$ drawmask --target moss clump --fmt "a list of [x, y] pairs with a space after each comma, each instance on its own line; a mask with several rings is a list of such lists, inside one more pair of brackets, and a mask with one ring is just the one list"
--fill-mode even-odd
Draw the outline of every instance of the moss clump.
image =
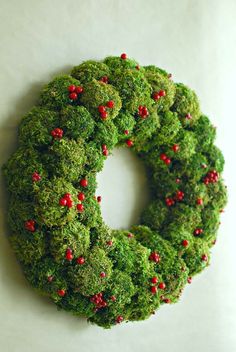
[[40, 95], [39, 104], [41, 106], [50, 110], [54, 110], [57, 111], [71, 104], [76, 104], [70, 99], [69, 95], [68, 88], [71, 85], [79, 86], [80, 82], [69, 75], [62, 75], [57, 77], [44, 87]]
[[87, 83], [93, 80], [94, 79], [99, 80], [103, 77], [105, 76], [109, 76], [109, 69], [107, 65], [103, 63], [94, 61], [92, 60], [88, 60], [79, 65], [74, 67], [71, 72], [72, 77], [73, 77], [78, 80], [83, 84]]
[[65, 178], [69, 181], [77, 181], [82, 173], [83, 172], [86, 161], [85, 149], [83, 144], [80, 139], [80, 141], [70, 140], [66, 138], [62, 138], [64, 139], [54, 141], [53, 145], [49, 147], [49, 152], [45, 156], [45, 164], [47, 165], [49, 173], [55, 175], [59, 177], [62, 175], [66, 175]]
[[118, 70], [114, 72], [110, 80], [112, 84], [119, 93], [122, 100], [122, 107], [128, 111], [132, 114], [138, 113], [138, 109], [140, 105], [144, 106], [151, 107], [153, 103], [151, 97], [151, 92], [152, 90], [144, 75], [140, 72], [136, 70], [127, 69], [125, 70]]
[[121, 99], [118, 92], [111, 85], [101, 82], [93, 80], [84, 85], [84, 91], [81, 96], [81, 102], [85, 107], [92, 115], [96, 120], [102, 120], [98, 108], [100, 106], [106, 106], [109, 101], [114, 101], [114, 108], [107, 108], [107, 112], [108, 114], [107, 119], [113, 119], [118, 113], [121, 108], [122, 104]]
[[77, 214], [76, 207], [61, 206], [59, 203], [60, 199], [64, 197], [66, 193], [70, 194], [74, 205], [78, 203], [77, 196], [77, 191], [70, 182], [65, 181], [64, 178], [54, 178], [45, 182], [41, 185], [36, 184], [34, 188], [35, 188], [35, 210], [37, 222], [41, 225], [45, 225], [49, 228], [56, 226], [62, 226], [76, 218]]
[[61, 125], [60, 125], [65, 131], [65, 135], [70, 138], [75, 139], [87, 139], [92, 133], [94, 129], [94, 121], [91, 115], [87, 110], [87, 109], [82, 106], [67, 106], [66, 108], [61, 111]]
[[88, 228], [84, 226], [84, 225], [77, 221], [72, 221], [66, 226], [65, 226], [51, 230], [49, 235], [50, 247], [50, 251], [54, 258], [56, 262], [66, 261], [66, 254], [69, 249], [72, 253], [73, 257], [77, 258], [78, 257], [85, 254], [89, 247], [90, 243], [90, 234]]
[[191, 126], [192, 126], [196, 123], [200, 116], [200, 111], [199, 102], [196, 93], [185, 85], [181, 83], [177, 83], [176, 85], [176, 89], [175, 100], [173, 106], [172, 105], [171, 110], [177, 112], [181, 122], [184, 127]]
[[[158, 111], [166, 111], [170, 109], [174, 102], [175, 94], [176, 89], [173, 81], [169, 79], [168, 75], [164, 72], [164, 73], [160, 70], [156, 70], [151, 66], [147, 66], [145, 69], [145, 76], [148, 82], [152, 87], [152, 92], [153, 90], [152, 96]], [[157, 94], [162, 91], [165, 95], [161, 97], [161, 96], [157, 99], [155, 99], [155, 94]]]
[[[177, 302], [189, 277], [201, 272], [209, 263], [210, 249], [216, 240], [219, 223], [219, 216], [227, 201], [227, 193], [222, 177], [224, 159], [220, 150], [214, 145], [215, 129], [207, 117], [201, 114], [197, 97], [193, 91], [181, 83], [174, 83], [166, 71], [152, 65], [143, 68], [134, 60], [123, 55], [119, 57], [108, 57], [102, 62], [89, 60], [73, 68], [71, 74], [56, 77], [42, 89], [38, 105], [22, 118], [19, 128], [19, 147], [3, 167], [10, 195], [8, 219], [12, 231], [9, 239], [29, 283], [40, 293], [50, 298], [59, 308], [81, 317], [86, 317], [89, 322], [108, 328], [123, 321], [145, 320], [163, 304]], [[111, 154], [114, 147], [124, 145], [133, 149], [145, 164], [151, 192], [151, 201], [141, 215], [140, 220], [141, 225], [135, 225], [129, 230], [113, 230], [105, 224], [102, 217], [99, 198], [96, 197], [96, 173], [101, 171], [105, 160]]]
[[59, 126], [59, 113], [51, 111], [42, 107], [34, 107], [29, 113], [24, 116], [20, 124], [19, 129], [19, 143], [23, 145], [35, 147], [40, 147], [48, 145], [52, 140], [51, 131], [55, 128]]

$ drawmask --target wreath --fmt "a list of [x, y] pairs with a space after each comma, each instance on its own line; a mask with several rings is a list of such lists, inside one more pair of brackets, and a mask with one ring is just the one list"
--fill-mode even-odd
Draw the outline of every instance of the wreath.
[[[201, 113], [198, 99], [195, 92], [182, 83], [174, 83], [171, 76], [164, 70], [152, 65], [143, 67], [123, 53], [120, 57], [107, 57], [102, 62], [89, 60], [73, 68], [70, 74], [57, 76], [42, 89], [38, 103], [20, 122], [18, 134], [19, 147], [3, 167], [10, 196], [8, 216], [11, 232], [9, 239], [26, 278], [35, 289], [52, 300], [58, 308], [86, 318], [91, 322], [106, 328], [121, 322], [147, 319], [161, 304], [176, 303], [186, 283], [190, 283], [193, 276], [209, 266], [210, 248], [215, 244], [220, 214], [226, 203], [227, 198], [226, 189], [221, 177], [224, 161], [221, 151], [214, 145], [216, 130], [207, 117]], [[100, 208], [101, 196], [96, 197], [96, 173], [102, 170], [104, 162], [114, 147], [131, 148], [145, 164], [152, 196], [150, 203], [141, 215], [139, 224], [128, 230], [113, 230], [104, 223]]]

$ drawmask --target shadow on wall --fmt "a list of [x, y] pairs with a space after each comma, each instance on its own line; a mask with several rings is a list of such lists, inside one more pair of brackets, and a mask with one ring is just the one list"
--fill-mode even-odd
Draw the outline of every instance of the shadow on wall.
[[[1, 122], [0, 120], [0, 172], [0, 255], [1, 277], [1, 284], [7, 287], [7, 293], [11, 301], [14, 302], [26, 301], [25, 305], [29, 304], [29, 309], [32, 309], [32, 302], [35, 302], [36, 314], [37, 311], [54, 314], [57, 321], [61, 319], [62, 324], [65, 323], [63, 314], [67, 316], [67, 328], [71, 330], [82, 330], [88, 327], [86, 320], [77, 318], [77, 324], [75, 324], [75, 317], [71, 316], [65, 312], [57, 312], [56, 306], [47, 298], [41, 296], [30, 287], [24, 276], [7, 239], [10, 232], [7, 222], [7, 215], [8, 195], [2, 171], [3, 164], [7, 161], [10, 156], [17, 148], [17, 128], [22, 116], [28, 112], [36, 103], [41, 89], [45, 83], [41, 82], [31, 86], [14, 105], [12, 109], [12, 113]], [[67, 73], [72, 69], [67, 67], [62, 70], [53, 74], [51, 78], [61, 73]]]

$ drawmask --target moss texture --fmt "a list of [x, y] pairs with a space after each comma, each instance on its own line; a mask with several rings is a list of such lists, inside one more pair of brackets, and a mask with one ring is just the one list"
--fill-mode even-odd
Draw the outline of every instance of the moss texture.
[[[183, 83], [174, 83], [166, 71], [152, 65], [143, 68], [134, 60], [123, 55], [119, 57], [110, 56], [101, 62], [89, 60], [73, 68], [71, 74], [56, 77], [42, 89], [37, 106], [22, 118], [19, 128], [19, 147], [3, 167], [10, 196], [8, 217], [11, 230], [9, 240], [28, 280], [37, 291], [49, 297], [58, 307], [80, 317], [85, 317], [91, 322], [107, 329], [122, 322], [146, 319], [163, 304], [177, 302], [185, 285], [192, 276], [200, 272], [209, 265], [210, 249], [216, 240], [220, 213], [227, 203], [227, 192], [221, 175], [224, 167], [224, 159], [220, 150], [213, 144], [216, 132], [207, 116], [201, 114], [197, 95]], [[99, 203], [96, 197], [96, 173], [101, 171], [105, 160], [116, 146], [131, 147], [146, 165], [152, 197], [150, 203], [141, 215], [140, 222], [128, 230], [112, 230], [103, 221]]]

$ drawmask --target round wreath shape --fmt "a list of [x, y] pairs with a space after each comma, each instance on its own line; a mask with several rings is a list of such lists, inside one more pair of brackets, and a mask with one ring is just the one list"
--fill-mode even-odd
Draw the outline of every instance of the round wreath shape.
[[[190, 283], [192, 276], [200, 272], [209, 264], [210, 248], [215, 244], [220, 214], [226, 203], [227, 196], [221, 175], [225, 161], [220, 151], [214, 144], [216, 131], [207, 117], [201, 113], [196, 93], [181, 83], [174, 83], [170, 74], [154, 65], [143, 67], [123, 53], [120, 57], [107, 57], [102, 62], [86, 61], [72, 69], [71, 74], [58, 76], [42, 89], [38, 103], [20, 122], [18, 137], [20, 146], [3, 167], [10, 195], [9, 210], [9, 222], [11, 229], [9, 239], [26, 278], [37, 291], [51, 298], [59, 308], [87, 318], [91, 322], [107, 329], [120, 322], [147, 319], [161, 304], [176, 303], [186, 283]], [[95, 197], [96, 177], [113, 148], [117, 146], [131, 148], [145, 164], [152, 196], [150, 203], [141, 215], [139, 224], [128, 230], [113, 230], [104, 223], [100, 208], [101, 196]]]

